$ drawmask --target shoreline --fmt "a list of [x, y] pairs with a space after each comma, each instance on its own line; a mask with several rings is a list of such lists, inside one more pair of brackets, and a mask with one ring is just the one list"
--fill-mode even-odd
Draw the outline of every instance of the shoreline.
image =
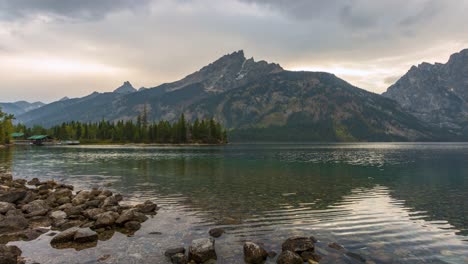
[[[141, 224], [151, 217], [157, 217], [158, 206], [154, 202], [150, 201], [130, 206], [119, 204], [123, 199], [122, 195], [113, 193], [109, 190], [96, 188], [74, 192], [74, 186], [58, 183], [52, 180], [42, 182], [36, 178], [29, 181], [20, 178], [14, 179], [8, 174], [0, 174], [0, 263], [26, 263], [18, 246], [6, 245], [10, 242], [19, 241], [32, 241], [43, 235], [52, 236], [50, 243], [51, 250], [57, 250], [71, 248], [78, 250], [89, 249], [97, 246], [99, 241], [104, 241], [110, 239], [116, 231], [130, 237], [141, 228]], [[319, 263], [322, 259], [326, 262], [338, 258], [351, 258], [363, 264], [366, 260], [361, 256], [347, 250], [340, 244], [333, 242], [327, 243], [318, 240], [309, 234], [305, 236], [295, 236], [287, 238], [281, 245], [281, 252], [267, 251], [261, 243], [257, 244], [253, 241], [247, 240], [243, 242], [243, 255], [245, 262], [255, 264], [267, 261], [285, 264], [292, 263], [307, 263], [312, 264]], [[222, 236], [228, 236], [222, 228], [214, 227], [206, 232], [204, 237], [193, 240], [187, 249], [183, 246], [170, 249], [168, 244], [162, 244], [167, 263], [183, 264], [192, 263], [216, 263], [217, 255], [215, 248], [215, 240]], [[332, 250], [333, 254], [323, 253]]]

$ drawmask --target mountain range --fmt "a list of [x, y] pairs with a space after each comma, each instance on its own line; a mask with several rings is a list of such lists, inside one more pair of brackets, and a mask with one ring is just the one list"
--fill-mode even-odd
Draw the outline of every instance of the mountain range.
[[[229, 129], [230, 139], [236, 141], [403, 141], [459, 140], [465, 135], [466, 101], [463, 96], [467, 95], [466, 51], [454, 55], [446, 65], [438, 64], [429, 66], [426, 63], [413, 68], [382, 95], [375, 94], [356, 87], [330, 73], [320, 72], [297, 72], [284, 70], [279, 64], [245, 58], [243, 51], [236, 51], [223, 57], [180, 80], [150, 88], [135, 89], [128, 81], [112, 92], [104, 93], [95, 92], [85, 97], [60, 100], [18, 115], [16, 120], [29, 126], [40, 125], [48, 127], [65, 121], [133, 120], [147, 108], [150, 120], [164, 120], [175, 121], [183, 112], [188, 120], [213, 117]], [[450, 103], [444, 102], [446, 108], [425, 106], [424, 112], [416, 106], [419, 98], [424, 105], [427, 95], [423, 92], [441, 92], [443, 87], [448, 87], [450, 93], [446, 100], [456, 100], [457, 106], [450, 109]], [[435, 84], [426, 78], [434, 78], [441, 81], [436, 88], [425, 88], [425, 85]], [[444, 119], [433, 119], [433, 113], [443, 109], [438, 115]], [[439, 120], [444, 120], [443, 125], [436, 124]]]
[[26, 101], [19, 101], [10, 103], [4, 102], [6, 103], [0, 103], [1, 110], [7, 113], [12, 114], [16, 116], [18, 116], [29, 111], [32, 111], [41, 107], [45, 105], [44, 103], [40, 102], [36, 102], [30, 103]]
[[423, 63], [417, 66], [413, 66], [410, 70], [384, 93], [383, 96], [396, 100], [407, 111], [424, 121], [433, 126], [447, 129], [454, 133], [461, 135], [468, 135], [468, 49], [466, 49], [452, 55], [446, 64], [438, 63], [433, 64], [427, 63]]

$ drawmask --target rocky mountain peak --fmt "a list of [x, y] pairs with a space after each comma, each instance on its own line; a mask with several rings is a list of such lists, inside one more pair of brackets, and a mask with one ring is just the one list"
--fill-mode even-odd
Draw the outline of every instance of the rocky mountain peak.
[[452, 55], [446, 64], [438, 63], [433, 64], [423, 63], [417, 66], [413, 66], [408, 72], [394, 84], [388, 88], [383, 95], [399, 102], [404, 108], [423, 120], [433, 124], [438, 127], [446, 127], [457, 130], [467, 130], [466, 121], [468, 118], [468, 48]]
[[132, 93], [137, 91], [131, 84], [129, 81], [125, 81], [122, 86], [119, 87], [113, 91], [114, 93], [125, 94]]
[[169, 90], [175, 90], [183, 88], [189, 85], [198, 84], [202, 86], [206, 92], [211, 92], [218, 93], [233, 89], [253, 80], [260, 78], [268, 74], [276, 73], [284, 70], [280, 65], [263, 61], [255, 62], [253, 58], [246, 60], [243, 49], [235, 52], [225, 55], [196, 72], [191, 74], [179, 81], [169, 84]]

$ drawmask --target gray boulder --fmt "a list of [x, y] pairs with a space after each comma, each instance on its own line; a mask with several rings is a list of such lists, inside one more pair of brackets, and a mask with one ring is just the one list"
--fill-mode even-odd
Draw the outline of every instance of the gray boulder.
[[256, 244], [252, 242], [245, 242], [243, 247], [244, 253], [244, 259], [246, 263], [251, 264], [260, 264], [264, 263], [268, 256], [268, 252], [263, 248]]
[[95, 226], [98, 228], [103, 227], [110, 226], [114, 224], [119, 216], [119, 214], [115, 212], [105, 212], [96, 216], [97, 219], [96, 220]]
[[15, 205], [11, 203], [5, 202], [0, 202], [0, 214], [5, 214], [9, 211], [13, 209], [15, 209]]
[[211, 238], [203, 238], [199, 239], [193, 240], [191, 245], [189, 248], [189, 261], [193, 261], [196, 263], [203, 263], [209, 260], [213, 260], [217, 259], [217, 256], [215, 250], [215, 241]]
[[291, 237], [286, 240], [282, 245], [282, 250], [285, 251], [287, 250], [300, 254], [305, 251], [314, 251], [314, 244], [312, 240], [310, 238], [306, 237]]
[[87, 243], [94, 242], [98, 240], [98, 236], [97, 233], [89, 228], [79, 228], [75, 233], [74, 238], [74, 242], [79, 243]]

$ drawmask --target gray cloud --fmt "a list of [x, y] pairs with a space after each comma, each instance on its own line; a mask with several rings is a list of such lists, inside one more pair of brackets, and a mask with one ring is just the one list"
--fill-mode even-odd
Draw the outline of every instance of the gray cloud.
[[[130, 80], [136, 86], [151, 87], [161, 83], [176, 80], [227, 53], [241, 49], [249, 56], [279, 63], [287, 69], [315, 69], [334, 72], [357, 86], [374, 91], [383, 92], [388, 86], [387, 76], [401, 76], [413, 65], [425, 60], [430, 62], [446, 60], [450, 54], [468, 46], [468, 36], [463, 29], [463, 25], [468, 24], [468, 2], [453, 0], [400, 0], [386, 1], [364, 0], [222, 0], [78, 0], [0, 0], [0, 80], [12, 89], [0, 88], [1, 99], [36, 99], [47, 100], [68, 96], [78, 96], [95, 91], [110, 91], [125, 80]], [[68, 19], [73, 23], [62, 23]]]
[[0, 18], [10, 20], [21, 18], [26, 18], [38, 15], [49, 15], [63, 18], [82, 19], [96, 19], [104, 17], [108, 14], [119, 10], [139, 8], [148, 4], [151, 0], [76, 0], [78, 1], [70, 0], [0, 0]]

